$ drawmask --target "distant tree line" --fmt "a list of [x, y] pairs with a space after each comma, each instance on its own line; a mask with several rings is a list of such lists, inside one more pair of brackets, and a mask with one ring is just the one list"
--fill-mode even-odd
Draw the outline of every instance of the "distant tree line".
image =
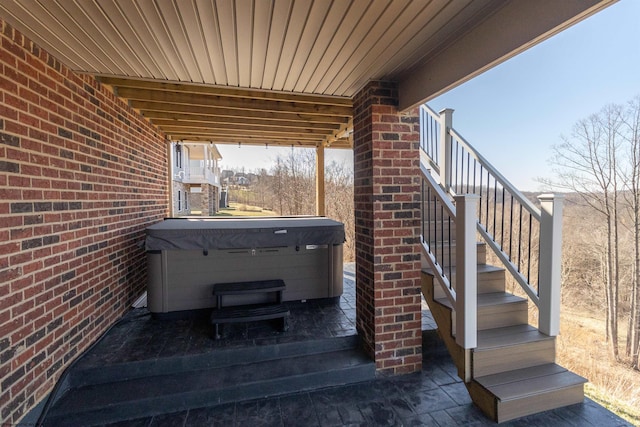
[[[279, 155], [274, 159], [274, 164], [269, 170], [263, 169], [251, 173], [251, 179], [248, 186], [230, 189], [230, 201], [253, 205], [274, 211], [279, 215], [314, 215], [316, 211], [316, 191], [315, 150], [311, 149], [297, 148], [292, 150], [286, 155]], [[344, 247], [345, 261], [353, 261], [355, 257], [355, 233], [353, 203], [353, 171], [347, 165], [335, 162], [330, 162], [325, 167], [325, 200], [326, 216], [345, 224], [346, 241]], [[237, 172], [245, 174], [244, 170]]]
[[[575, 298], [595, 299], [594, 306], [601, 301], [607, 325], [606, 336], [612, 355], [616, 361], [628, 360], [632, 367], [639, 370], [640, 329], [640, 95], [623, 105], [608, 105], [599, 112], [575, 123], [570, 137], [563, 138], [563, 142], [555, 146], [553, 160], [555, 179], [544, 181], [551, 186], [572, 193], [576, 196], [573, 201], [579, 209], [568, 209], [565, 221], [563, 269], [564, 286]], [[620, 347], [621, 323], [626, 324], [626, 345], [622, 353]]]

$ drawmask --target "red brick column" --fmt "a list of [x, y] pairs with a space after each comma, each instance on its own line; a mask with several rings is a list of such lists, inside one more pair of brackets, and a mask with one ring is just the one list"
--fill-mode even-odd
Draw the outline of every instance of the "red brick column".
[[422, 363], [421, 342], [420, 250], [418, 245], [419, 225], [419, 118], [417, 113], [401, 114], [397, 108], [397, 89], [394, 83], [371, 82], [354, 98], [354, 189], [356, 241], [356, 263], [357, 327], [366, 349], [375, 360], [378, 372], [394, 374], [419, 371]]

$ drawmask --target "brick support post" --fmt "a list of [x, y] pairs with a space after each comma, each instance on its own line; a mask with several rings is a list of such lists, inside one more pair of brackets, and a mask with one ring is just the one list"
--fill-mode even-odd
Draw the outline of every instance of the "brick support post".
[[420, 275], [420, 250], [418, 245], [420, 180], [419, 175], [419, 118], [417, 110], [407, 114], [399, 113], [397, 107], [397, 88], [395, 84], [384, 82], [371, 82], [354, 98], [354, 191], [356, 242], [356, 265], [357, 327], [366, 349], [375, 360], [378, 371], [385, 374], [398, 374], [421, 370], [422, 355]]

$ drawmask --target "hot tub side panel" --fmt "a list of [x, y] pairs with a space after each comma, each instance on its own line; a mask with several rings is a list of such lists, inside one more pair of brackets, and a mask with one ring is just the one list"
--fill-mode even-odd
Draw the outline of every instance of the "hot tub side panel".
[[[284, 301], [294, 301], [341, 296], [342, 292], [342, 244], [337, 245], [310, 245], [298, 247], [287, 247], [244, 249], [209, 250], [207, 255], [198, 250], [172, 250], [149, 252], [149, 268], [148, 305], [151, 312], [158, 313], [216, 307], [212, 293], [213, 284], [218, 283], [276, 279], [283, 279], [287, 287], [284, 293]], [[267, 301], [268, 295], [257, 295], [253, 296], [225, 296], [225, 305], [251, 304]]]
[[148, 251], [147, 254], [148, 272], [147, 293], [147, 306], [150, 312], [167, 312], [167, 305], [163, 298], [165, 294], [165, 288], [164, 280], [166, 275], [162, 267], [166, 266], [166, 262], [163, 262], [163, 255], [161, 251]]

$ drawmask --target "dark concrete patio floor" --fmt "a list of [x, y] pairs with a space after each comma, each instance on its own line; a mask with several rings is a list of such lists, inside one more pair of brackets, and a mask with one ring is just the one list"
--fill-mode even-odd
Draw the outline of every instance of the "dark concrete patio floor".
[[[436, 326], [425, 304], [423, 314], [423, 371], [419, 373], [378, 379], [359, 384], [219, 405], [160, 415], [109, 425], [128, 426], [356, 426], [481, 426], [494, 425], [472, 403], [441, 340], [437, 337]], [[345, 265], [344, 283], [346, 290], [338, 303], [322, 303], [314, 302], [291, 304], [290, 331], [282, 333], [266, 322], [226, 328], [223, 339], [217, 341], [211, 340], [211, 327], [204, 320], [154, 320], [145, 309], [133, 310], [118, 324], [84, 357], [77, 364], [85, 367], [98, 366], [215, 351], [218, 346], [258, 346], [265, 343], [289, 342], [294, 340], [355, 334], [355, 281], [353, 265]], [[523, 418], [501, 425], [516, 426], [624, 426], [629, 424], [589, 399], [585, 399], [584, 403]]]

